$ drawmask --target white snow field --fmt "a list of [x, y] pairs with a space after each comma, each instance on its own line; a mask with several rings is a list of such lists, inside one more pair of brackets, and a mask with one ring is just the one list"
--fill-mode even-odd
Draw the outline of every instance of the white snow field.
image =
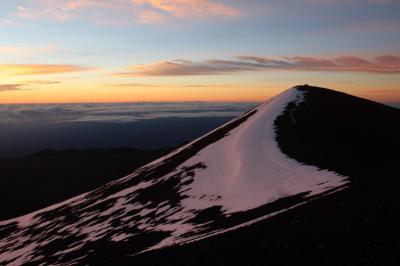
[[[284, 110], [290, 102], [298, 103], [303, 101], [303, 92], [294, 87], [255, 108], [252, 113], [247, 113], [200, 138], [157, 160], [137, 170], [128, 176], [112, 182], [96, 190], [36, 212], [0, 223], [0, 265], [19, 265], [29, 262], [41, 263], [51, 256], [53, 265], [70, 264], [78, 263], [91, 253], [96, 243], [120, 244], [135, 243], [130, 255], [197, 240], [248, 225], [304, 203], [323, 193], [343, 189], [348, 181], [346, 177], [297, 162], [281, 152], [276, 141], [274, 121]], [[227, 226], [213, 226], [214, 220], [229, 221], [230, 217], [273, 203], [279, 199], [297, 195], [304, 193], [304, 201], [257, 217], [244, 218]], [[170, 170], [165, 166], [211, 135], [240, 120], [241, 121], [220, 138], [205, 145]], [[151, 243], [141, 244], [147, 236], [151, 237]], [[3, 237], [1, 231], [6, 232]]]

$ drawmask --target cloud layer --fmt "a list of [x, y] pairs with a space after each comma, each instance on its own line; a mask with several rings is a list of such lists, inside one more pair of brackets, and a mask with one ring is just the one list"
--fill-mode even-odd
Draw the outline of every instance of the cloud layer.
[[13, 91], [23, 90], [25, 89], [21, 88], [27, 84], [0, 84], [0, 92]]
[[16, 76], [33, 75], [56, 74], [64, 73], [77, 72], [90, 70], [94, 69], [92, 68], [82, 66], [65, 64], [0, 64], [0, 76]]
[[[197, 18], [222, 17], [236, 17], [244, 13], [257, 13], [257, 8], [250, 8], [245, 11], [238, 3], [219, 0], [21, 0], [16, 8], [14, 15], [20, 18], [27, 19], [41, 19], [45, 18], [58, 21], [77, 20], [85, 20], [93, 22], [97, 24], [114, 24], [116, 25], [138, 23], [159, 23], [170, 22], [173, 20], [185, 18], [193, 19]], [[360, 4], [382, 5], [395, 3], [399, 0], [353, 0], [349, 1], [337, 0], [302, 0], [297, 2], [305, 6], [314, 5], [332, 5], [339, 4], [343, 5]], [[265, 7], [269, 10], [275, 10], [281, 1], [250, 2], [248, 6], [253, 5], [259, 9]], [[3, 25], [13, 23], [13, 20], [8, 19], [3, 21]]]
[[46, 104], [0, 105], [0, 126], [2, 123], [17, 122], [23, 124], [27, 123], [46, 122], [62, 123], [73, 122], [132, 122], [146, 120], [165, 118], [221, 117], [233, 117], [255, 106], [258, 103], [215, 103], [201, 102], [159, 103], [155, 102], [151, 103], [93, 103], [71, 104]]
[[400, 73], [400, 57], [392, 55], [385, 55], [383, 56], [378, 56], [371, 60], [353, 56], [343, 56], [331, 59], [323, 58], [299, 56], [293, 57], [287, 57], [276, 59], [266, 57], [248, 56], [241, 56], [237, 57], [233, 60], [223, 60], [217, 59], [195, 62], [188, 60], [182, 60], [164, 61], [152, 64], [132, 66], [127, 72], [117, 74], [124, 76], [181, 76], [204, 75], [216, 75], [243, 72], [260, 71], [279, 70], [302, 71], [350, 72], [360, 72], [390, 74], [396, 74]]
[[97, 24], [131, 24], [132, 22], [145, 23], [158, 23], [179, 18], [197, 18], [215, 16], [233, 17], [240, 14], [239, 10], [228, 5], [220, 3], [215, 0], [176, 0], [172, 1], [168, 0], [25, 0], [22, 4], [18, 6], [15, 13], [18, 17], [26, 19], [39, 19], [46, 18], [59, 21], [64, 21], [74, 19], [91, 21]]

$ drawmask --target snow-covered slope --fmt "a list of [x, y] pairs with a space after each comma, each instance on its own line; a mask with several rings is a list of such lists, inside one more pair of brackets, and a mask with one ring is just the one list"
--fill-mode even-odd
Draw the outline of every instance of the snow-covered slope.
[[299, 163], [283, 154], [278, 147], [275, 134], [275, 120], [289, 105], [294, 106], [303, 100], [303, 92], [295, 87], [288, 90], [228, 123], [164, 157], [137, 170], [128, 176], [103, 186], [98, 189], [39, 211], [11, 220], [0, 222], [0, 264], [20, 265], [28, 262], [58, 264], [83, 263], [93, 256], [106, 256], [105, 252], [113, 256], [133, 255], [151, 250], [198, 240], [251, 224], [324, 195], [346, 187], [347, 178], [332, 172]]

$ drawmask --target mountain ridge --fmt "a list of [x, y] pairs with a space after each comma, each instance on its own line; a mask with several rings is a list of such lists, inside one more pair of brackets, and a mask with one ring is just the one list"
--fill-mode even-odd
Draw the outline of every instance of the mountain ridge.
[[[183, 246], [182, 251], [205, 241], [210, 243], [215, 235], [235, 229], [248, 230], [254, 226], [240, 227], [249, 223], [279, 218], [287, 213], [320, 201], [324, 198], [330, 199], [352, 184], [347, 179], [332, 172], [337, 166], [321, 167], [325, 159], [317, 148], [321, 143], [311, 146], [311, 142], [322, 139], [315, 138], [315, 129], [327, 127], [324, 123], [310, 115], [317, 112], [308, 106], [316, 102], [326, 105], [323, 99], [329, 91], [323, 90], [323, 96], [318, 96], [318, 101], [310, 101], [321, 89], [307, 86], [298, 86], [287, 91], [219, 128], [136, 171], [131, 175], [103, 186], [98, 189], [71, 200], [16, 220], [0, 222], [0, 251], [15, 252], [14, 256], [0, 255], [6, 263], [25, 262], [63, 264], [74, 261], [81, 263], [98, 263], [103, 260], [117, 262], [136, 261], [144, 264], [148, 255], [140, 253], [153, 250], [160, 263], [172, 244], [172, 250], [178, 250], [181, 244], [200, 239], [207, 239]], [[311, 151], [305, 154], [301, 145], [305, 139]], [[319, 169], [305, 165], [303, 160], [313, 162]], [[235, 153], [244, 158], [230, 162]], [[43, 228], [46, 223], [56, 227], [51, 229]], [[297, 163], [288, 158], [286, 154], [302, 163]], [[54, 223], [55, 219], [61, 219], [63, 223]], [[40, 236], [32, 240], [33, 233]], [[216, 261], [224, 255], [214, 256]], [[324, 113], [323, 106], [319, 106], [320, 112]], [[274, 214], [279, 214], [277, 218], [270, 218]], [[26, 245], [30, 245], [30, 250], [26, 250]], [[279, 148], [285, 152], [279, 154]], [[320, 123], [309, 126], [316, 121]], [[211, 189], [212, 193], [206, 194]]]

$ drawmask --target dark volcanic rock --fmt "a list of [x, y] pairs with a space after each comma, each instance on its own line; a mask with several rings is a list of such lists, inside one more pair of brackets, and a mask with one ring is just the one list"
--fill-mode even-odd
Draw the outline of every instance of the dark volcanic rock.
[[[14, 264], [30, 263], [39, 264], [144, 265], [398, 265], [400, 253], [400, 199], [398, 192], [400, 163], [397, 154], [400, 147], [400, 110], [330, 90], [307, 86], [298, 86], [231, 122], [122, 179], [111, 182], [74, 199], [16, 220], [0, 223], [0, 262]], [[213, 184], [214, 180], [222, 180], [222, 189], [209, 192], [201, 186], [202, 178]], [[275, 153], [271, 140], [290, 159]], [[275, 136], [271, 139], [268, 122], [272, 117]], [[230, 193], [237, 190], [236, 184], [243, 189], [235, 198]], [[275, 182], [282, 182], [276, 191], [269, 191]], [[226, 174], [227, 165], [239, 170]], [[235, 181], [247, 178], [250, 185]], [[262, 199], [254, 205], [253, 198]], [[345, 176], [343, 180], [332, 172]], [[261, 135], [266, 138], [250, 139]], [[223, 151], [231, 152], [227, 158]], [[248, 151], [254, 151], [255, 157]], [[20, 252], [17, 257], [13, 252]]]
[[172, 148], [164, 148], [153, 150], [141, 150], [130, 148], [117, 148], [111, 149], [67, 150], [60, 151], [50, 150], [44, 150], [35, 154], [23, 158], [5, 159], [0, 159], [0, 201], [7, 204], [0, 204], [0, 220], [8, 219], [32, 212], [85, 192], [111, 181], [124, 176], [143, 165], [152, 161], [172, 151]]

